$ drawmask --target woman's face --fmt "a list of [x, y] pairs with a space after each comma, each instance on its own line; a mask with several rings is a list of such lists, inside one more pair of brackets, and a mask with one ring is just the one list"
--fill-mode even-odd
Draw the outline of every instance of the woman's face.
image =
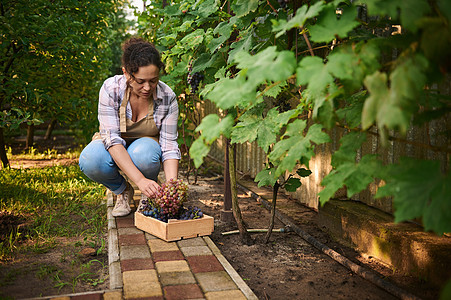
[[123, 69], [124, 73], [129, 81], [132, 88], [132, 93], [141, 98], [149, 98], [154, 92], [156, 88], [159, 81], [159, 68], [154, 65], [149, 65], [147, 66], [139, 67], [138, 71], [133, 74], [129, 74]]

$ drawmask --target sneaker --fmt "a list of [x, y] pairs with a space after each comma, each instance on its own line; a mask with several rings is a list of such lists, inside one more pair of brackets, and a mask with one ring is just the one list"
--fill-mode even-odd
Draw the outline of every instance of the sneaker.
[[147, 202], [148, 200], [147, 196], [146, 196], [143, 194], [141, 194], [141, 198], [138, 206], [137, 211], [139, 211], [143, 210], [145, 206], [146, 206], [148, 202]]
[[115, 217], [125, 216], [127, 215], [131, 212], [131, 208], [130, 207], [129, 202], [133, 199], [134, 191], [133, 187], [127, 182], [127, 186], [125, 190], [119, 195], [117, 195], [117, 200], [114, 208], [112, 211], [112, 215]]

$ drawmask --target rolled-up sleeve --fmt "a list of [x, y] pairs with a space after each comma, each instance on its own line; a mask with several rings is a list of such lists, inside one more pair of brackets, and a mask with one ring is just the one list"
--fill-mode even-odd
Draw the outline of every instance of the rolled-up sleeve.
[[114, 78], [107, 79], [102, 86], [99, 93], [98, 119], [100, 124], [100, 135], [102, 139], [104, 145], [107, 150], [112, 146], [117, 144], [121, 144], [125, 146], [125, 141], [121, 137], [120, 132], [119, 117], [118, 113], [120, 104], [118, 88], [114, 88], [114, 86], [117, 86], [116, 78], [112, 77]]
[[168, 159], [181, 159], [181, 154], [179, 149], [177, 140], [178, 136], [178, 122], [179, 110], [176, 95], [172, 92], [170, 95], [169, 105], [168, 109], [167, 114], [161, 121], [160, 135], [160, 144], [162, 152], [162, 160], [163, 162]]

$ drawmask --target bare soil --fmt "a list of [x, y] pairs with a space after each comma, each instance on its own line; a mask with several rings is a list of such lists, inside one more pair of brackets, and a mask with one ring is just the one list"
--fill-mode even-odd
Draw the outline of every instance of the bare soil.
[[[215, 218], [215, 230], [211, 237], [222, 253], [254, 292], [259, 299], [398, 299], [379, 287], [357, 275], [311, 245], [294, 232], [279, 233], [272, 232], [269, 243], [264, 243], [266, 233], [251, 233], [254, 242], [251, 246], [242, 243], [238, 234], [223, 235], [222, 233], [237, 229], [235, 222], [228, 224], [221, 221], [220, 213], [223, 208], [223, 197], [224, 186], [222, 176], [209, 175], [211, 176], [200, 176], [196, 184], [191, 181], [190, 190], [191, 205], [196, 205]], [[334, 240], [317, 225], [317, 212], [293, 201], [293, 205], [289, 208], [294, 209], [303, 217], [301, 222], [295, 222], [300, 228], [311, 235], [320, 242], [328, 246], [356, 263], [380, 274], [382, 278], [393, 283], [407, 292], [423, 299], [439, 299], [439, 290], [428, 283], [414, 277], [404, 275], [384, 265], [373, 258], [362, 255], [350, 248]], [[238, 194], [240, 207], [248, 229], [264, 229], [268, 227], [271, 213], [259, 202], [240, 190]], [[282, 228], [286, 226], [276, 219], [275, 228]], [[279, 197], [287, 197], [280, 193]]]

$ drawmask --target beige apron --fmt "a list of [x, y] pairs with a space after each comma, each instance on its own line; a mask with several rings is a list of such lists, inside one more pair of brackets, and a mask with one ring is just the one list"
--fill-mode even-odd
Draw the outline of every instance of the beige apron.
[[[142, 137], [150, 137], [159, 143], [159, 131], [155, 123], [153, 114], [154, 112], [154, 104], [153, 97], [150, 98], [149, 105], [149, 110], [147, 116], [140, 120], [136, 122], [126, 118], [126, 108], [129, 101], [130, 93], [129, 87], [127, 88], [124, 94], [124, 98], [122, 102], [119, 110], [120, 128], [121, 137], [125, 140], [127, 145], [128, 145], [135, 140]], [[100, 134], [96, 133], [92, 139], [101, 139]]]

